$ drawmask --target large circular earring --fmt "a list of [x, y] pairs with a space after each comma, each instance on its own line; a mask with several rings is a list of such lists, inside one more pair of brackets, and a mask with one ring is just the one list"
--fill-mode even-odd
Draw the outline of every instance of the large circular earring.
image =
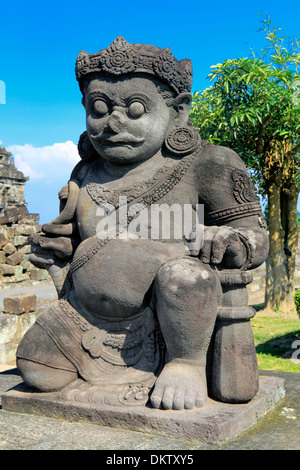
[[90, 140], [88, 136], [87, 131], [84, 131], [80, 136], [79, 141], [77, 146], [79, 154], [82, 160], [92, 157], [95, 151]]
[[197, 147], [201, 141], [199, 133], [197, 129], [191, 126], [179, 125], [170, 130], [167, 134], [164, 142], [166, 147], [169, 152], [178, 156], [184, 156], [188, 154], [193, 152]]

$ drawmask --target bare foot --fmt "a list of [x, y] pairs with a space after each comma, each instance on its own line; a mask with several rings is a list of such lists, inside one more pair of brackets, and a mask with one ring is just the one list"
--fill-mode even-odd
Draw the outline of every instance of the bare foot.
[[184, 409], [192, 409], [195, 407], [203, 407], [207, 398], [207, 389], [205, 367], [193, 364], [177, 361], [167, 363], [164, 367], [156, 382], [154, 389], [150, 398], [151, 403], [154, 408], [159, 408], [179, 410]]

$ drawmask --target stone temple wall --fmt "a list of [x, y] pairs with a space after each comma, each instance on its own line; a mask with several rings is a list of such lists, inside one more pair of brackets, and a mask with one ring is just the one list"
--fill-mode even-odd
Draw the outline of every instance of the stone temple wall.
[[[32, 286], [52, 282], [47, 270], [38, 269], [28, 260], [31, 249], [31, 245], [27, 242], [29, 236], [40, 232], [41, 228], [38, 221], [39, 217], [37, 214], [29, 214], [25, 206], [5, 210], [0, 225], [0, 291], [2, 292], [4, 309], [0, 311], [0, 364], [9, 364], [14, 365], [17, 346], [25, 333], [36, 320], [40, 312], [36, 305], [36, 300], [35, 295], [31, 294]], [[15, 293], [23, 286], [26, 287], [27, 294], [22, 293], [11, 295], [11, 287]], [[19, 290], [24, 292], [24, 288]]]
[[16, 168], [12, 154], [0, 145], [0, 287], [3, 288], [29, 280], [34, 281], [44, 280], [48, 278], [48, 274], [46, 270], [37, 269], [29, 262], [30, 246], [28, 242], [28, 236], [32, 235], [42, 230], [38, 222], [39, 218], [39, 214], [31, 214], [28, 212], [27, 205], [24, 198], [24, 185], [29, 178]]
[[[16, 349], [22, 337], [29, 327], [33, 324], [40, 312], [39, 308], [36, 304], [36, 298], [30, 291], [33, 285], [45, 282], [52, 282], [46, 270], [38, 269], [28, 260], [31, 249], [28, 239], [29, 236], [40, 232], [39, 215], [29, 213], [24, 197], [24, 185], [28, 179], [15, 167], [13, 157], [4, 147], [0, 146], [0, 289], [3, 299], [3, 311], [0, 311], [0, 364], [14, 364]], [[11, 295], [11, 287], [18, 291], [20, 286], [26, 286], [26, 294]]]
[[14, 159], [11, 153], [6, 150], [3, 146], [0, 146], [0, 218], [4, 217], [5, 210], [8, 209], [22, 206], [26, 206], [24, 195], [24, 187], [25, 183], [29, 178], [16, 168], [14, 163]]
[[41, 228], [38, 222], [39, 216], [36, 214], [29, 214], [26, 207], [6, 211], [12, 220], [5, 223], [0, 224], [0, 287], [5, 288], [17, 283], [21, 283], [25, 281], [40, 281], [48, 279], [48, 271], [36, 268], [29, 260], [29, 256], [31, 247], [28, 241], [28, 236], [41, 232]]

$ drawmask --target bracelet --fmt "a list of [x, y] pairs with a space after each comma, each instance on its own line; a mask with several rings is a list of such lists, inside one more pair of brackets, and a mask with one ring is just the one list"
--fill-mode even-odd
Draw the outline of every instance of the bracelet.
[[249, 237], [247, 236], [239, 230], [231, 227], [235, 233], [237, 233], [246, 250], [246, 259], [244, 263], [239, 269], [242, 270], [246, 270], [251, 266], [253, 261], [254, 255], [253, 253], [254, 249], [249, 240]]

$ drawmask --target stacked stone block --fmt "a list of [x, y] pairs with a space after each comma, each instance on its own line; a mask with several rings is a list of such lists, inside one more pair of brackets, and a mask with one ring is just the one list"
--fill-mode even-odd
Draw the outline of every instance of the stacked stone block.
[[19, 220], [7, 221], [3, 224], [0, 223], [0, 286], [10, 285], [14, 283], [18, 283], [26, 281], [40, 281], [48, 279], [48, 271], [36, 268], [29, 260], [29, 255], [31, 251], [31, 247], [27, 240], [29, 236], [40, 232], [41, 228], [38, 222], [39, 215], [26, 213], [19, 216]]
[[25, 333], [35, 322], [38, 316], [38, 312], [36, 306], [36, 296], [33, 294], [20, 294], [18, 295], [9, 295], [4, 297], [3, 306], [3, 312], [0, 313], [0, 365], [4, 364], [15, 365], [16, 359], [16, 351], [21, 339]]

